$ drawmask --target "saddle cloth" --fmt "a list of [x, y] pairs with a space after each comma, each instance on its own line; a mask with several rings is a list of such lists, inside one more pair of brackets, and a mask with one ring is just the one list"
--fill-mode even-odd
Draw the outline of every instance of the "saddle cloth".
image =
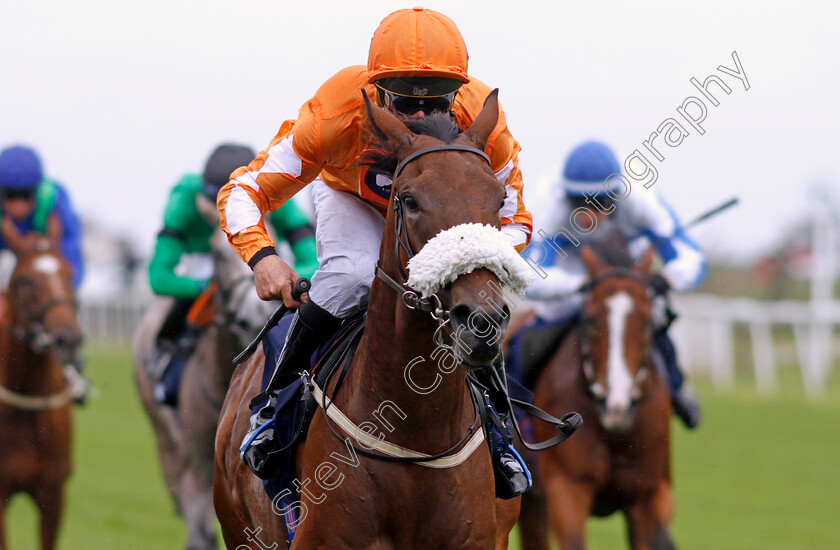
[[[269, 479], [263, 481], [264, 490], [276, 509], [283, 517], [289, 544], [293, 539], [295, 530], [300, 521], [299, 508], [294, 502], [302, 500], [294, 483], [296, 468], [295, 458], [298, 444], [305, 439], [309, 423], [317, 406], [310, 392], [305, 390], [303, 380], [299, 379], [280, 391], [277, 396], [274, 419], [277, 449], [281, 449], [278, 471]], [[311, 359], [310, 372], [319, 382], [328, 378], [341, 361], [326, 361], [331, 350], [340, 349], [336, 344], [348, 338], [358, 338], [361, 334], [360, 326], [365, 320], [364, 311], [344, 321], [338, 331], [316, 350]], [[283, 348], [293, 315], [286, 315], [267, 333], [262, 342], [265, 355], [265, 360], [261, 386], [261, 392], [267, 387]], [[252, 410], [263, 406], [263, 402], [252, 405]]]

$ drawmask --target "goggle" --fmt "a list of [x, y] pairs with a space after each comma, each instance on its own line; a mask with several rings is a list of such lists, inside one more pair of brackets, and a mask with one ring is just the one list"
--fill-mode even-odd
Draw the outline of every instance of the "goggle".
[[215, 201], [217, 197], [218, 193], [221, 189], [221, 187], [211, 183], [205, 181], [202, 186], [202, 190], [205, 195]]
[[15, 189], [0, 189], [0, 197], [4, 200], [12, 200], [16, 199], [25, 200], [30, 200], [34, 199], [35, 194], [35, 190], [31, 189]]
[[392, 108], [400, 113], [410, 115], [421, 111], [426, 115], [436, 112], [440, 112], [445, 113], [449, 112], [455, 93], [448, 94], [444, 96], [432, 97], [422, 97], [398, 95], [392, 92], [380, 88], [383, 94], [385, 108]]

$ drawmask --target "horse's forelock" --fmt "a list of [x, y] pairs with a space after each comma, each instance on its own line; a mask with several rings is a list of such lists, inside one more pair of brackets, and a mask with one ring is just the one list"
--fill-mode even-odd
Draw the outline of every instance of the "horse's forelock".
[[403, 121], [410, 130], [416, 134], [427, 135], [438, 139], [444, 143], [451, 143], [461, 133], [461, 129], [449, 114], [437, 112], [427, 116], [411, 118]]
[[[449, 113], [435, 113], [421, 117], [398, 117], [414, 134], [430, 136], [444, 143], [451, 143], [461, 134], [461, 130]], [[392, 177], [398, 163], [395, 153], [389, 150], [386, 145], [376, 140], [376, 132], [371, 132], [373, 139], [373, 147], [365, 151], [360, 160], [360, 164], [369, 166], [373, 170], [386, 174]]]

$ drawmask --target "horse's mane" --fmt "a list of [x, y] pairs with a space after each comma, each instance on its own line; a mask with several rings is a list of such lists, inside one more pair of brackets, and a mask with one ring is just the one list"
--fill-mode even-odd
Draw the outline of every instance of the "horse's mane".
[[[462, 131], [449, 113], [436, 112], [422, 117], [398, 117], [413, 133], [431, 136], [445, 143], [451, 143]], [[368, 166], [371, 171], [384, 174], [392, 177], [397, 165], [397, 159], [393, 151], [387, 150], [387, 146], [377, 141], [375, 132], [369, 132], [373, 137], [372, 148], [367, 149], [363, 154], [360, 160], [360, 164]]]

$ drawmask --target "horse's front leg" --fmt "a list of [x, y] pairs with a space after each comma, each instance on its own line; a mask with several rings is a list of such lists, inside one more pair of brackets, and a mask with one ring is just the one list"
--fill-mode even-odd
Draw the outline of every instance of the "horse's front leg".
[[631, 546], [632, 550], [674, 550], [676, 547], [671, 539], [669, 531], [669, 526], [673, 516], [673, 495], [669, 481], [662, 480], [653, 492], [638, 499], [629, 506], [626, 513]]
[[[521, 496], [521, 510], [519, 522], [520, 527], [519, 534], [522, 548], [533, 550], [549, 550], [548, 522], [545, 499], [542, 487], [535, 478], [534, 486]], [[531, 470], [534, 476], [535, 468]]]
[[32, 496], [40, 510], [40, 522], [41, 550], [55, 550], [57, 539], [63, 508], [64, 492], [64, 486], [63, 482], [45, 484], [32, 493]]
[[520, 512], [521, 498], [517, 497], [509, 500], [495, 499], [496, 525], [495, 550], [507, 550], [509, 541], [509, 535], [518, 520]]
[[7, 505], [11, 497], [11, 491], [6, 490], [4, 487], [0, 487], [0, 550], [7, 550], [6, 541], [6, 515]]
[[216, 517], [213, 505], [213, 493], [212, 485], [207, 485], [195, 469], [187, 468], [180, 480], [178, 494], [182, 515], [186, 524], [188, 536], [185, 550], [211, 550], [217, 548], [216, 539], [215, 523]]
[[586, 522], [592, 506], [594, 490], [589, 484], [574, 481], [556, 468], [543, 468], [539, 469], [544, 483], [546, 504], [549, 511], [549, 518], [553, 531], [563, 550], [586, 550], [585, 535]]

